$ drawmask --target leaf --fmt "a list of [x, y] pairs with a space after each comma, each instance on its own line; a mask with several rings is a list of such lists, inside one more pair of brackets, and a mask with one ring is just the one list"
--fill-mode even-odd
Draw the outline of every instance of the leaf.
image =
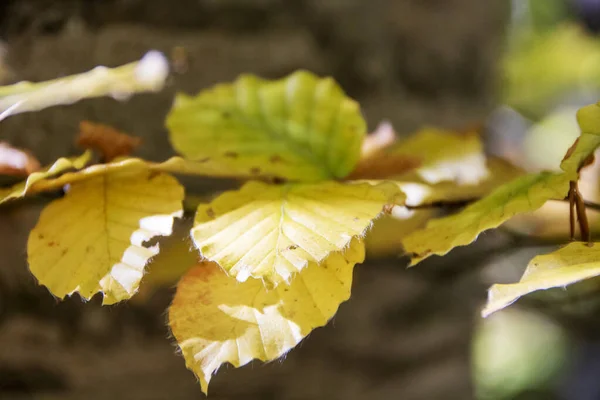
[[104, 161], [111, 161], [118, 157], [128, 156], [142, 143], [140, 138], [131, 136], [119, 131], [112, 127], [107, 125], [85, 121], [80, 122], [80, 131], [77, 140], [77, 145], [82, 148], [96, 150], [101, 154]]
[[300, 71], [280, 80], [267, 81], [251, 75], [243, 75], [231, 84], [220, 84], [193, 97], [178, 95], [167, 120], [171, 141], [177, 152], [194, 161], [214, 164], [220, 176], [264, 176], [303, 181], [314, 181], [345, 177], [352, 171], [359, 158], [366, 127], [357, 103], [347, 97], [339, 86], [330, 78], [320, 79], [311, 73]]
[[573, 92], [587, 92], [597, 90], [600, 86], [600, 69], [598, 61], [600, 54], [600, 41], [596, 36], [590, 35], [577, 23], [567, 23], [555, 27], [543, 35], [528, 35], [523, 37], [510, 49], [503, 63], [503, 67], [505, 79], [502, 86], [503, 91], [502, 96], [505, 103], [528, 116], [541, 117], [552, 108], [561, 97]]
[[66, 185], [83, 180], [87, 180], [91, 177], [104, 175], [113, 171], [132, 170], [143, 171], [150, 170], [156, 172], [169, 172], [183, 174], [210, 176], [213, 171], [210, 166], [185, 160], [180, 157], [173, 157], [161, 163], [150, 162], [139, 158], [130, 158], [118, 159], [106, 164], [96, 164], [79, 171], [65, 173], [60, 176], [52, 178], [44, 178], [38, 179], [33, 187], [33, 192], [42, 192], [55, 190], [61, 188]]
[[204, 262], [188, 272], [179, 283], [175, 297], [169, 311], [169, 324], [188, 366], [198, 377], [205, 394], [212, 375], [222, 364], [229, 362], [238, 368], [254, 359], [265, 361], [273, 360], [283, 355], [295, 346], [314, 329], [325, 325], [336, 312], [340, 304], [350, 297], [353, 267], [364, 260], [364, 248], [361, 242], [355, 239], [344, 253], [333, 253], [320, 266], [312, 262], [298, 274], [290, 286], [281, 286], [268, 291], [259, 280], [251, 279], [241, 283], [231, 278], [214, 263]]
[[283, 281], [289, 282], [292, 274], [301, 271], [311, 262], [321, 263], [332, 252], [340, 251], [347, 247], [353, 237], [362, 237], [386, 204], [403, 201], [404, 197], [395, 185], [344, 184], [331, 181], [314, 184], [271, 185], [259, 182], [249, 182], [238, 191], [226, 192], [210, 203], [198, 207], [195, 224], [191, 232], [195, 244], [205, 258], [216, 262], [230, 275], [243, 282], [250, 276], [276, 285]]
[[97, 292], [104, 292], [104, 304], [111, 304], [131, 297], [136, 291], [148, 260], [159, 252], [158, 245], [144, 246], [145, 242], [158, 235], [171, 235], [173, 218], [182, 216], [183, 188], [173, 177], [144, 168], [128, 168], [128, 164], [121, 163], [119, 168], [98, 165], [71, 175], [73, 179], [65, 197], [52, 202], [44, 209], [36, 226], [30, 233], [28, 244], [28, 259], [31, 271], [41, 284], [46, 286], [56, 296], [62, 298], [74, 292], [79, 292], [81, 296], [88, 299]]
[[145, 302], [158, 289], [168, 287], [174, 287], [179, 280], [185, 273], [199, 262], [199, 256], [189, 236], [192, 221], [186, 218], [178, 221], [175, 225], [173, 233], [169, 236], [159, 241], [160, 247], [160, 253], [153, 257], [147, 266], [146, 271], [140, 284], [138, 293], [133, 297], [131, 301], [136, 302]]
[[552, 253], [535, 257], [529, 264], [520, 281], [514, 284], [494, 284], [489, 291], [487, 304], [481, 315], [485, 317], [508, 306], [520, 298], [535, 291], [553, 288], [563, 288], [574, 283], [600, 275], [600, 243], [594, 243], [592, 247], [580, 242], [574, 242]]
[[[396, 156], [403, 156], [412, 161], [416, 168], [414, 174], [427, 183], [434, 184], [446, 181], [453, 181], [459, 184], [475, 184], [487, 177], [486, 160], [480, 137], [475, 131], [468, 131], [460, 134], [429, 127], [421, 130], [391, 147], [388, 152]], [[413, 180], [410, 175], [399, 175], [398, 180]]]
[[588, 164], [595, 151], [600, 145], [600, 104], [592, 104], [579, 109], [577, 113], [577, 120], [582, 133], [565, 156], [561, 164], [561, 169], [568, 173], [572, 174], [576, 177], [580, 169]]
[[22, 82], [12, 85], [0, 87], [0, 120], [12, 115], [25, 112], [34, 111], [57, 105], [71, 104], [86, 98], [109, 96], [122, 100], [127, 98], [136, 92], [157, 91], [161, 90], [168, 75], [168, 62], [162, 54], [156, 51], [150, 51], [140, 61], [115, 68], [97, 67], [88, 72], [40, 83]]
[[403, 240], [404, 248], [411, 256], [413, 265], [432, 255], [444, 255], [455, 247], [466, 245], [474, 241], [481, 232], [498, 226], [515, 215], [536, 210], [548, 200], [553, 199], [564, 199], [569, 189], [569, 175], [564, 173], [559, 174], [547, 172], [536, 174], [530, 174], [519, 178], [498, 188], [488, 196], [474, 203], [455, 215], [431, 221], [425, 229], [417, 231], [409, 235]]
[[15, 199], [23, 197], [27, 194], [39, 192], [38, 188], [41, 183], [66, 171], [72, 169], [81, 169], [91, 160], [91, 152], [88, 151], [77, 157], [69, 158], [60, 158], [52, 165], [43, 169], [42, 171], [31, 173], [25, 181], [6, 189], [0, 188], [0, 204], [12, 199]]
[[426, 226], [427, 221], [441, 214], [436, 208], [415, 209], [409, 209], [403, 206], [397, 206], [393, 208], [391, 215], [386, 214], [376, 220], [367, 234], [365, 241], [366, 251], [369, 258], [374, 257], [384, 257], [398, 254], [402, 245], [401, 241], [407, 235]]
[[0, 175], [27, 176], [34, 172], [38, 171], [41, 167], [39, 161], [30, 153], [24, 150], [15, 148], [4, 142], [0, 142]]

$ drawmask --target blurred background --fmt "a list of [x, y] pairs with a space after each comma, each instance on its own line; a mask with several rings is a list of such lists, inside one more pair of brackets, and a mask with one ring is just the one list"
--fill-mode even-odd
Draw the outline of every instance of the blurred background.
[[[177, 46], [186, 50], [186, 65], [160, 94], [138, 95], [125, 104], [103, 98], [11, 117], [0, 124], [0, 139], [30, 150], [44, 165], [61, 156], [78, 154], [74, 141], [81, 119], [105, 123], [144, 139], [137, 155], [159, 161], [172, 155], [163, 122], [176, 91], [194, 93], [217, 82], [231, 80], [244, 71], [275, 79], [300, 68], [335, 77], [349, 94], [360, 101], [371, 130], [383, 119], [391, 121], [398, 135], [405, 136], [428, 124], [451, 130], [483, 125], [486, 150], [531, 171], [555, 168], [577, 133], [575, 108], [600, 99], [600, 0], [591, 0], [225, 0], [1, 0], [0, 5], [0, 81], [6, 84], [22, 80], [40, 81], [85, 71], [97, 65], [114, 66], [139, 59], [147, 50], [156, 49], [170, 55]], [[556, 225], [567, 227], [565, 209], [546, 209], [505, 229], [486, 233], [473, 246], [457, 249], [444, 258], [432, 258], [416, 269], [406, 270], [407, 260], [394, 254], [373, 254], [365, 264], [356, 268], [353, 295], [329, 325], [314, 332], [281, 362], [255, 363], [240, 369], [224, 367], [211, 383], [212, 399], [392, 399], [415, 400], [458, 399], [542, 399], [591, 400], [600, 398], [600, 351], [597, 290], [600, 284], [594, 281], [545, 295], [481, 320], [479, 313], [490, 283], [517, 281], [530, 258], [567, 240], [564, 229], [552, 230]], [[59, 303], [45, 289], [37, 286], [27, 271], [25, 249], [27, 235], [47, 199], [38, 198], [0, 208], [0, 399], [195, 399], [204, 397], [169, 337], [164, 314], [172, 296], [169, 281], [129, 303], [102, 308], [98, 296], [85, 305], [77, 296]], [[193, 194], [204, 196], [230, 183], [205, 180], [186, 183]], [[597, 196], [597, 174], [591, 174], [587, 194]]]

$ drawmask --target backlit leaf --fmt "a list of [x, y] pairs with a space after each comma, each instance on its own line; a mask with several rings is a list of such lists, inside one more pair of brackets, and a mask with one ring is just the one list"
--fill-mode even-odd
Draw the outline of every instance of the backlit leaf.
[[104, 96], [111, 96], [120, 100], [129, 98], [133, 93], [148, 91], [157, 91], [161, 90], [168, 75], [168, 62], [162, 53], [151, 51], [144, 56], [140, 61], [128, 64], [115, 68], [97, 67], [88, 72], [40, 83], [22, 82], [7, 86], [0, 86], [0, 120], [12, 115], [25, 112], [38, 110], [57, 105], [71, 104], [83, 99]]
[[496, 227], [517, 214], [536, 210], [548, 200], [553, 199], [563, 200], [568, 191], [570, 178], [568, 174], [543, 172], [544, 173], [526, 175], [500, 187], [481, 200], [474, 203], [455, 215], [431, 221], [425, 229], [417, 231], [409, 235], [403, 240], [404, 248], [411, 256], [413, 265], [432, 255], [444, 255], [455, 247], [466, 245], [474, 241], [481, 232]]
[[561, 164], [561, 169], [569, 173], [576, 175], [580, 168], [584, 166], [595, 151], [600, 145], [600, 104], [591, 104], [580, 109], [577, 113], [577, 120], [582, 133], [568, 152]]
[[574, 283], [600, 275], [600, 243], [594, 243], [592, 247], [580, 242], [574, 242], [552, 253], [538, 256], [532, 259], [520, 281], [514, 284], [496, 284], [491, 287], [488, 294], [488, 302], [482, 313], [484, 317], [494, 312], [502, 309], [510, 305], [521, 297], [536, 291], [554, 288], [563, 288]]
[[[474, 131], [459, 134], [432, 128], [425, 128], [392, 146], [388, 152], [396, 156], [400, 155], [412, 160], [416, 167], [414, 173], [427, 183], [434, 184], [445, 181], [453, 181], [459, 184], [475, 184], [487, 177], [486, 160], [480, 136]], [[408, 179], [407, 175], [401, 178]]]
[[127, 164], [121, 164], [119, 168], [98, 165], [71, 175], [70, 187], [65, 197], [52, 202], [44, 209], [36, 226], [30, 233], [28, 244], [28, 259], [31, 271], [41, 284], [46, 286], [56, 296], [62, 298], [74, 292], [79, 292], [83, 298], [89, 298], [98, 292], [104, 292], [104, 304], [111, 304], [131, 297], [136, 291], [148, 260], [159, 252], [158, 245], [144, 246], [145, 242], [159, 235], [171, 235], [173, 218], [182, 216], [183, 187], [171, 176], [144, 168], [127, 168]]
[[143, 171], [150, 170], [156, 172], [169, 172], [181, 174], [211, 176], [213, 171], [209, 165], [196, 163], [191, 161], [185, 160], [180, 157], [173, 157], [161, 163], [156, 163], [137, 158], [130, 158], [118, 159], [109, 163], [93, 165], [81, 170], [72, 172], [67, 172], [57, 177], [49, 178], [44, 176], [36, 180], [35, 183], [28, 192], [41, 192], [55, 190], [61, 188], [66, 185], [83, 180], [87, 180], [91, 177], [104, 175], [116, 171]]
[[226, 192], [209, 204], [201, 205], [197, 211], [195, 225], [191, 232], [194, 242], [204, 257], [219, 264], [223, 269], [240, 281], [244, 281], [250, 276], [263, 279], [276, 285], [282, 281], [289, 281], [292, 275], [306, 267], [309, 262], [321, 262], [332, 252], [340, 251], [347, 247], [353, 237], [362, 237], [386, 204], [403, 202], [404, 196], [395, 185], [344, 184], [331, 181], [314, 184], [299, 184], [271, 185], [259, 182], [249, 182], [238, 191]]
[[283, 285], [268, 291], [259, 280], [253, 279], [240, 283], [228, 276], [214, 263], [204, 262], [188, 272], [179, 283], [175, 297], [169, 311], [169, 324], [185, 359], [187, 367], [198, 376], [202, 389], [206, 393], [212, 374], [223, 364], [228, 362], [238, 368], [254, 359], [265, 361], [273, 360], [283, 355], [295, 346], [314, 329], [325, 325], [336, 312], [340, 304], [350, 297], [353, 267], [364, 260], [364, 245], [355, 238], [344, 253], [332, 253], [320, 266], [312, 262], [298, 274], [290, 285]]
[[81, 169], [88, 163], [91, 157], [91, 152], [84, 152], [81, 156], [70, 158], [60, 158], [52, 165], [43, 169], [42, 171], [32, 173], [28, 176], [27, 180], [11, 187], [4, 189], [0, 188], [0, 204], [12, 199], [20, 198], [30, 193], [35, 193], [42, 190], [41, 186], [43, 181], [50, 179], [68, 170], [75, 169]]
[[245, 74], [231, 84], [221, 84], [202, 92], [194, 98], [179, 94], [167, 119], [172, 144], [176, 150], [190, 160], [216, 165], [220, 176], [266, 176], [283, 178], [291, 180], [312, 181], [345, 177], [352, 171], [359, 158], [366, 127], [357, 103], [347, 97], [339, 86], [330, 78], [321, 79], [306, 71], [299, 71], [281, 80], [269, 81]]
[[434, 184], [428, 184], [422, 179], [415, 179], [411, 181], [405, 180], [401, 177], [394, 181], [406, 195], [406, 205], [414, 207], [439, 203], [450, 203], [464, 201], [471, 201], [487, 195], [500, 186], [509, 182], [516, 178], [525, 175], [524, 171], [500, 159], [490, 158], [486, 162], [486, 167], [489, 173], [485, 179], [475, 184], [462, 184], [458, 182], [448, 181], [444, 181]]

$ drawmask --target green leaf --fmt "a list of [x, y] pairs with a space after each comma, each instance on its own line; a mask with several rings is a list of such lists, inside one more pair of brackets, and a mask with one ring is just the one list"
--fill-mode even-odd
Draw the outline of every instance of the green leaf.
[[6, 189], [0, 188], [0, 204], [13, 199], [21, 198], [28, 194], [35, 193], [43, 191], [44, 181], [51, 179], [64, 172], [73, 169], [81, 169], [90, 161], [92, 152], [88, 151], [77, 157], [69, 158], [61, 158], [56, 161], [50, 166], [45, 168], [42, 171], [31, 173], [25, 181]]
[[258, 176], [277, 177], [290, 180], [313, 181], [345, 177], [351, 172], [359, 159], [361, 145], [367, 129], [356, 102], [348, 98], [337, 84], [330, 78], [320, 79], [311, 73], [300, 71], [280, 80], [268, 81], [249, 75], [244, 75], [231, 84], [220, 84], [193, 97], [178, 95], [174, 105], [167, 118], [167, 125], [174, 148], [188, 159], [203, 163], [211, 163], [218, 166], [220, 176]]
[[544, 173], [526, 175], [500, 187], [481, 200], [474, 203], [455, 215], [431, 221], [425, 229], [417, 231], [404, 238], [403, 242], [406, 252], [411, 255], [413, 265], [432, 255], [444, 255], [455, 247], [467, 245], [474, 241], [481, 232], [498, 226], [515, 215], [536, 210], [550, 199], [564, 199], [568, 191], [570, 176], [564, 173]]
[[600, 145], [600, 103], [586, 106], [578, 110], [577, 115], [577, 120], [581, 130], [581, 134], [569, 151], [561, 163], [561, 169], [571, 174], [575, 177], [577, 176], [579, 169], [583, 167], [587, 160], [595, 151]]
[[600, 276], [600, 243], [594, 243], [592, 247], [580, 242], [574, 242], [550, 254], [538, 256], [532, 259], [520, 281], [514, 284], [496, 284], [491, 287], [488, 294], [488, 302], [482, 313], [484, 317], [489, 315], [510, 305], [521, 297], [536, 291], [554, 288], [562, 288], [580, 281]]
[[546, 114], [559, 98], [569, 92], [594, 90], [600, 88], [600, 41], [597, 37], [587, 34], [582, 27], [574, 23], [566, 23], [558, 26], [541, 35], [529, 35], [523, 38], [511, 48], [503, 62], [505, 81], [502, 87], [504, 91], [503, 98], [505, 103], [528, 116], [541, 117]]
[[302, 270], [311, 262], [321, 263], [330, 253], [342, 250], [348, 246], [353, 237], [363, 237], [374, 219], [381, 214], [386, 204], [403, 202], [404, 196], [395, 185], [345, 184], [331, 181], [313, 184], [299, 184], [271, 185], [259, 182], [249, 182], [238, 191], [226, 192], [209, 204], [201, 205], [197, 210], [195, 225], [191, 232], [195, 244], [205, 258], [218, 263], [230, 275], [242, 282], [251, 277], [262, 279], [267, 283], [276, 285], [283, 281], [290, 282], [293, 274]]
[[77, 291], [86, 299], [98, 292], [104, 292], [104, 304], [110, 304], [129, 298], [136, 292], [146, 264], [159, 250], [158, 245], [146, 246], [145, 242], [158, 235], [171, 235], [173, 218], [182, 216], [183, 187], [170, 175], [153, 171], [130, 163], [116, 163], [109, 166], [103, 165], [95, 166], [67, 176], [72, 178], [65, 197], [52, 202], [44, 209], [36, 226], [30, 233], [27, 250], [30, 269], [41, 285], [45, 285], [56, 296], [62, 298]]
[[34, 111], [57, 105], [71, 104], [83, 99], [105, 96], [111, 96], [117, 99], [125, 99], [138, 92], [155, 91], [161, 90], [168, 75], [168, 62], [162, 53], [153, 51], [146, 54], [140, 61], [128, 64], [115, 68], [97, 67], [88, 72], [40, 83], [22, 82], [13, 85], [0, 87], [0, 120], [12, 115], [25, 112]]
[[193, 371], [199, 379], [203, 392], [207, 393], [208, 385], [212, 375], [221, 365], [228, 362], [237, 368], [255, 359], [270, 361], [282, 356], [296, 345], [313, 330], [326, 324], [333, 316], [341, 303], [349, 299], [354, 265], [364, 260], [364, 245], [358, 240], [353, 240], [344, 253], [332, 253], [320, 266], [313, 262], [299, 273], [290, 286], [281, 286], [268, 291], [259, 280], [251, 279], [241, 283], [231, 278], [214, 263], [204, 262], [189, 271], [179, 283], [175, 297], [169, 311], [169, 324], [185, 359], [187, 367]]

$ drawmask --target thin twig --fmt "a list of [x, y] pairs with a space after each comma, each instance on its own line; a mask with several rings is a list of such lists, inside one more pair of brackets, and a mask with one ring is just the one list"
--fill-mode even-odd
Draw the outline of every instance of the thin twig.
[[570, 235], [570, 240], [573, 241], [575, 240], [575, 182], [571, 181], [568, 195], [569, 207], [569, 215]]

